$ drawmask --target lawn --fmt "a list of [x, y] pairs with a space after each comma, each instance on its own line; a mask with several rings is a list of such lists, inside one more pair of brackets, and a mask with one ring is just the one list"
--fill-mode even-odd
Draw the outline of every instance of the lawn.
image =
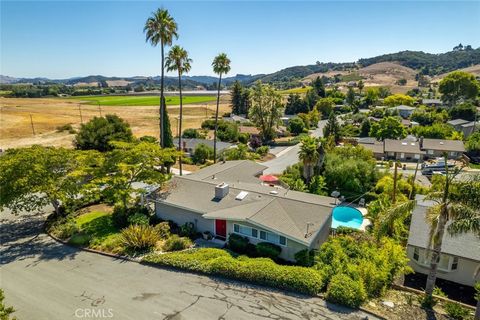
[[[87, 101], [87, 104], [91, 105], [95, 105], [99, 104], [102, 106], [153, 106], [159, 105], [159, 96], [151, 95], [153, 96], [127, 96], [82, 96], [72, 97], [71, 99], [83, 101]], [[201, 103], [213, 101], [217, 98], [214, 96], [205, 96], [183, 96], [183, 104], [190, 104]], [[179, 105], [180, 100], [178, 96], [166, 96], [165, 98], [167, 105]]]
[[480, 164], [476, 164], [470, 163], [469, 166], [470, 168], [475, 169], [480, 169]]

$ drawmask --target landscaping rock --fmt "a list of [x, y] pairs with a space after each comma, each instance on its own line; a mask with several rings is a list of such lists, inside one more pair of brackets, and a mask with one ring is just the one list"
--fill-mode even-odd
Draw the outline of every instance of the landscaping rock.
[[390, 308], [394, 308], [394, 303], [390, 301], [383, 301], [382, 303], [383, 305], [388, 307]]

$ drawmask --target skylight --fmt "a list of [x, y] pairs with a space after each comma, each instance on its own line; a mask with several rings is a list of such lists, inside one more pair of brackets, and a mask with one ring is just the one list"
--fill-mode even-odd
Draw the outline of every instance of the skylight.
[[248, 194], [249, 193], [245, 191], [241, 191], [236, 197], [235, 199], [238, 200], [243, 200]]

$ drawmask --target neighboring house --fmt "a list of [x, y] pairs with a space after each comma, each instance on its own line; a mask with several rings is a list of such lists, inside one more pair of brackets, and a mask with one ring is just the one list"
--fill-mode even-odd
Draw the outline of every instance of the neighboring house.
[[361, 145], [367, 149], [372, 150], [376, 159], [394, 159], [404, 161], [442, 157], [446, 151], [448, 159], [456, 159], [460, 157], [465, 150], [463, 141], [458, 140], [454, 140], [414, 138], [407, 138], [402, 140], [386, 139], [383, 141], [377, 141], [371, 138], [360, 138], [357, 145]]
[[413, 107], [405, 105], [400, 105], [395, 107], [394, 107], [391, 109], [397, 110], [400, 116], [404, 118], [409, 118], [415, 109], [415, 107]]
[[280, 246], [282, 250], [280, 257], [287, 260], [294, 261], [294, 255], [298, 252], [305, 249], [317, 249], [328, 238], [332, 221], [332, 210], [334, 206], [335, 199], [316, 195], [263, 185], [258, 177], [262, 174], [266, 167], [251, 161], [236, 161], [220, 162], [187, 176], [175, 176], [155, 201], [156, 215], [161, 219], [173, 221], [180, 225], [187, 223], [193, 223], [198, 232], [210, 231], [217, 238], [226, 240], [232, 234], [238, 234], [246, 237], [254, 244], [261, 242], [269, 242]]
[[454, 120], [447, 121], [447, 125], [448, 124], [453, 127], [456, 131], [461, 131], [461, 127], [462, 125], [470, 122], [470, 121], [462, 119], [452, 119]]
[[438, 99], [422, 99], [422, 104], [428, 106], [434, 107], [438, 107], [443, 106], [443, 104], [442, 100]]
[[250, 121], [244, 116], [246, 115], [238, 115], [232, 114], [228, 117], [223, 117], [223, 120], [228, 122], [241, 123], [246, 123]]
[[[442, 248], [438, 268], [437, 277], [464, 285], [473, 286], [476, 282], [480, 280], [480, 239], [472, 233], [463, 234], [455, 236], [450, 236], [446, 230], [443, 237]], [[407, 254], [410, 260], [409, 264], [417, 273], [428, 274], [430, 264], [429, 233], [430, 226], [426, 222], [426, 217], [427, 209], [435, 204], [435, 202], [425, 200], [425, 197], [420, 195], [416, 197], [417, 199], [417, 205], [412, 214], [409, 237], [407, 247]]]
[[[214, 140], [203, 139], [193, 138], [183, 138], [182, 141], [182, 150], [189, 156], [191, 156], [194, 152], [196, 147], [200, 144], [204, 144], [213, 148], [214, 144]], [[218, 154], [219, 154], [225, 150], [230, 148], [234, 146], [234, 144], [221, 141], [217, 140], [217, 150]], [[178, 147], [178, 141], [176, 138], [174, 142], [175, 147], [179, 148]]]
[[253, 126], [240, 126], [238, 127], [239, 133], [246, 133], [253, 137], [254, 136], [258, 137], [260, 136], [260, 132], [259, 129]]
[[470, 121], [462, 119], [455, 119], [447, 122], [447, 124], [451, 125], [456, 131], [461, 132], [462, 132], [465, 138], [472, 134], [474, 131], [474, 129], [478, 131], [480, 128], [480, 122], [476, 122], [476, 126], [474, 121]]

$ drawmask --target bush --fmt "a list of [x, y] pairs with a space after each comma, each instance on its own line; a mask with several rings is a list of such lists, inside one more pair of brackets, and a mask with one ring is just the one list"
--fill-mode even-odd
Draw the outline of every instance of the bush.
[[457, 320], [461, 320], [466, 319], [469, 315], [469, 310], [456, 303], [449, 302], [445, 303], [444, 308], [448, 315], [452, 318]]
[[49, 232], [56, 237], [60, 238], [61, 239], [66, 239], [79, 232], [79, 229], [76, 223], [73, 219], [63, 219], [57, 221], [50, 227]]
[[248, 133], [240, 133], [238, 137], [238, 140], [240, 143], [247, 144], [250, 137]]
[[367, 298], [365, 290], [362, 282], [358, 280], [354, 280], [348, 276], [344, 274], [336, 274], [331, 280], [327, 288], [326, 299], [329, 301], [347, 306], [354, 308], [358, 308]]
[[309, 267], [313, 265], [314, 263], [314, 252], [313, 250], [303, 249], [305, 250], [298, 251], [294, 256], [297, 264], [301, 266]]
[[228, 247], [233, 251], [239, 253], [246, 253], [249, 242], [248, 238], [235, 234], [231, 234], [229, 237], [228, 242]]
[[289, 121], [288, 125], [288, 129], [292, 134], [297, 135], [303, 132], [306, 127], [304, 121], [299, 117], [294, 117]]
[[192, 222], [188, 222], [186, 223], [180, 227], [180, 230], [179, 235], [191, 238], [193, 238], [195, 237], [197, 233], [194, 225]]
[[203, 137], [199, 131], [195, 129], [192, 128], [188, 128], [183, 131], [182, 137], [185, 138], [203, 138]]
[[154, 227], [147, 225], [131, 225], [121, 231], [121, 239], [123, 244], [128, 248], [136, 250], [144, 250], [149, 249], [155, 246], [156, 242], [160, 240], [160, 237], [157, 231]]
[[203, 143], [201, 143], [196, 146], [193, 154], [192, 157], [193, 162], [197, 164], [204, 164], [208, 159], [212, 159], [213, 157], [213, 148]]
[[269, 151], [269, 147], [267, 146], [261, 146], [256, 149], [256, 153], [260, 155], [261, 156], [265, 156], [267, 155]]
[[[113, 224], [120, 229], [125, 227], [131, 224], [129, 218], [134, 215], [136, 214], [140, 214], [146, 216], [147, 220], [149, 219], [148, 217], [149, 213], [147, 208], [145, 207], [137, 206], [131, 207], [126, 209], [120, 206], [115, 206], [112, 215]], [[148, 221], [147, 222], [148, 225]]]
[[169, 237], [171, 233], [170, 230], [170, 226], [168, 222], [163, 222], [159, 223], [154, 227], [159, 235], [161, 237], [159, 238], [165, 239]]
[[281, 247], [277, 245], [271, 243], [265, 242], [261, 242], [256, 245], [256, 251], [258, 255], [257, 256], [270, 258], [274, 260], [280, 255], [281, 251]]
[[84, 233], [76, 233], [70, 238], [68, 242], [73, 245], [78, 246], [88, 246], [91, 240], [91, 235]]
[[128, 217], [127, 220], [129, 225], [149, 225], [149, 217], [142, 213], [136, 213]]
[[68, 133], [73, 134], [77, 133], [76, 132], [76, 131], [72, 126], [71, 124], [64, 124], [66, 125], [59, 126], [56, 128], [57, 132], [61, 132], [68, 131]]
[[163, 250], [168, 251], [177, 251], [186, 249], [192, 246], [193, 244], [191, 240], [189, 238], [185, 237], [180, 237], [177, 235], [172, 235], [167, 239], [163, 245]]
[[229, 278], [246, 281], [281, 289], [296, 291], [308, 294], [316, 295], [320, 292], [324, 285], [324, 278], [322, 273], [310, 268], [278, 265], [268, 258], [250, 258], [243, 256], [236, 258], [232, 257], [229, 253], [224, 250], [209, 248], [202, 248], [175, 253], [159, 254], [150, 254], [145, 257], [144, 261], [161, 265], [185, 269], [198, 272], [223, 276]]

